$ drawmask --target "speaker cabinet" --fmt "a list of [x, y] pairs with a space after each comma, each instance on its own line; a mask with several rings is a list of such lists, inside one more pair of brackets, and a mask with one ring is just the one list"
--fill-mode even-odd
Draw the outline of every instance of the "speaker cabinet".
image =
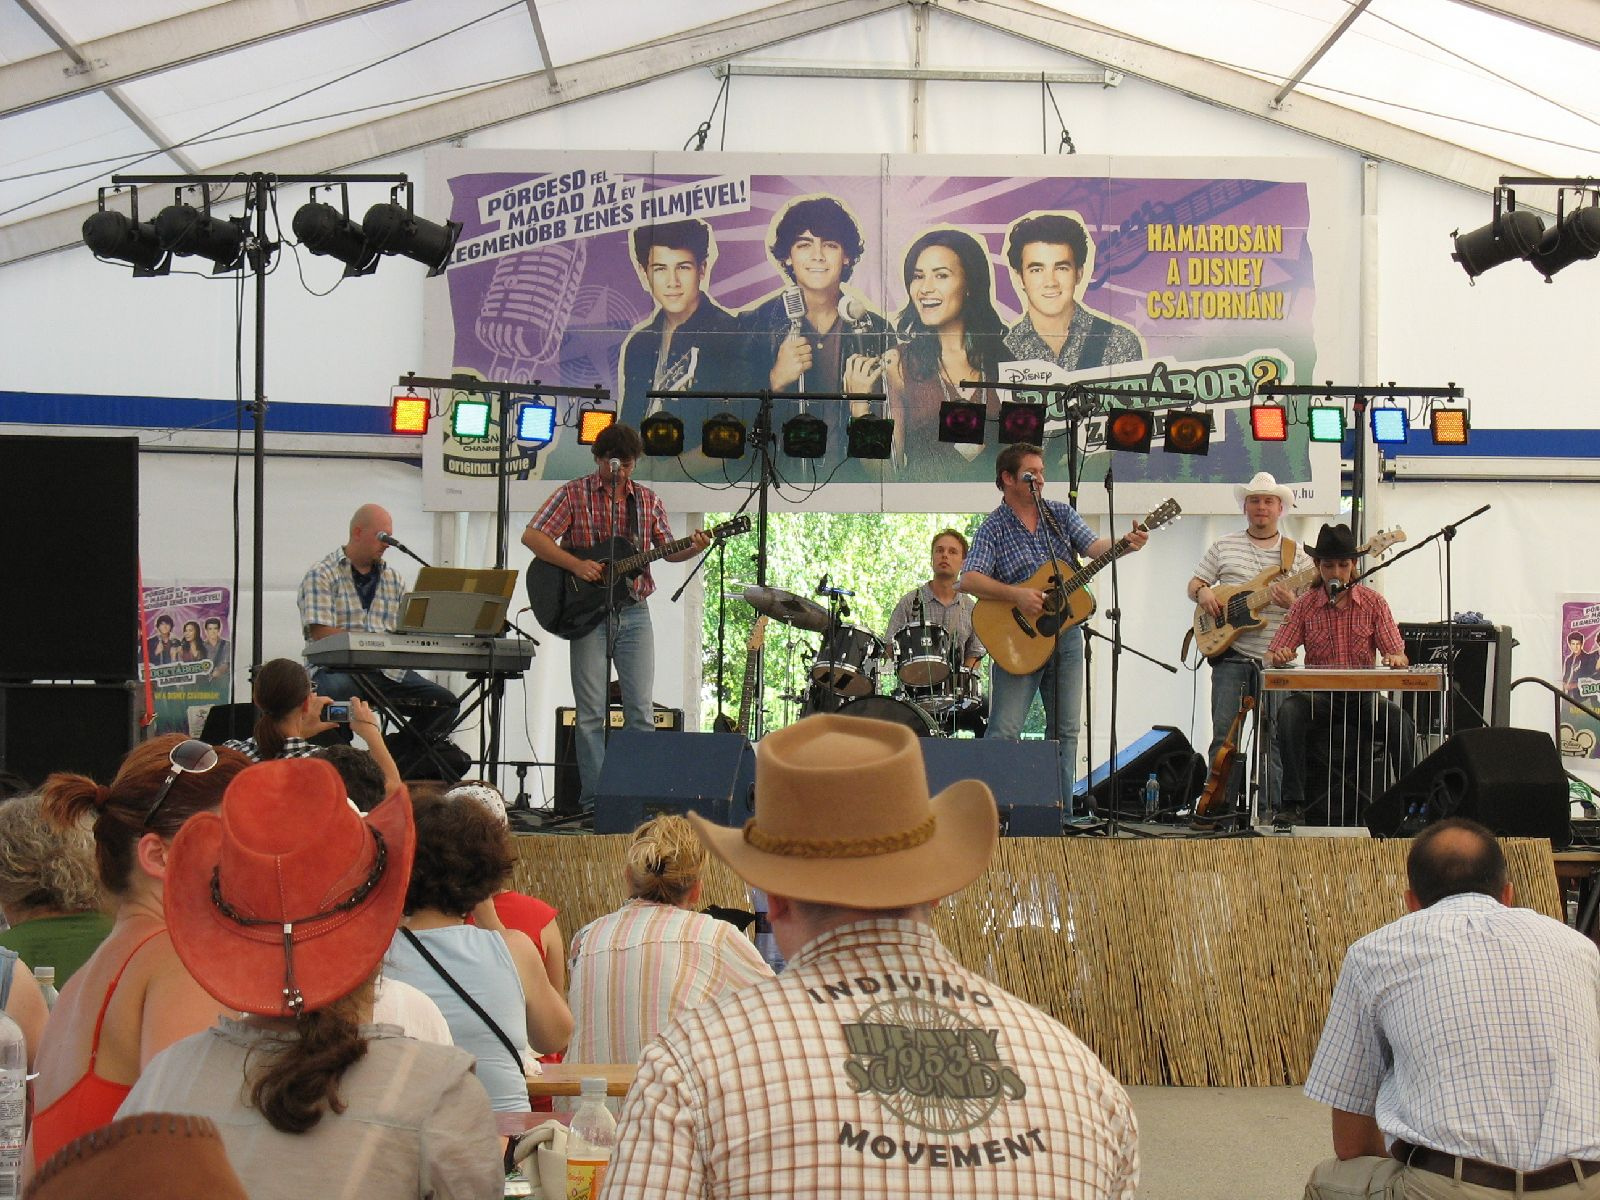
[[1088, 779], [1077, 779], [1074, 789], [1079, 813], [1085, 808], [1082, 798], [1088, 793], [1097, 810], [1103, 813], [1112, 808], [1125, 815], [1143, 815], [1143, 788], [1150, 774], [1157, 775], [1162, 810], [1176, 810], [1195, 800], [1206, 782], [1209, 772], [1205, 758], [1195, 752], [1185, 735], [1175, 727], [1158, 726], [1118, 752], [1118, 794], [1113, 798], [1110, 778], [1112, 765], [1108, 762], [1095, 768]]
[[127, 681], [138, 677], [138, 442], [132, 437], [78, 438], [0, 435], [0, 512], [4, 513], [0, 558], [6, 565], [6, 580], [0, 594], [0, 680], [23, 682], [35, 680]]
[[[1446, 735], [1489, 725], [1502, 728], [1510, 724], [1510, 688], [1514, 640], [1510, 627], [1485, 624], [1440, 622], [1436, 623], [1399, 623], [1408, 659], [1412, 664], [1443, 664], [1451, 661], [1454, 690], [1446, 708], [1443, 730]], [[1406, 693], [1399, 700], [1411, 715], [1418, 733], [1429, 734], [1439, 729], [1440, 696], [1435, 693]]]
[[[560, 706], [555, 711], [555, 734], [553, 810], [557, 817], [576, 816], [580, 810], [581, 781], [577, 764], [575, 741], [576, 711], [572, 706]], [[682, 731], [684, 724], [683, 710], [667, 709], [658, 705], [654, 711], [654, 720], [657, 731]], [[624, 712], [621, 704], [611, 704], [608, 715], [613, 737], [624, 725]]]
[[610, 737], [597, 791], [594, 823], [595, 833], [627, 833], [659, 813], [685, 814], [691, 810], [720, 825], [742, 826], [751, 814], [751, 798], [754, 786], [754, 748], [742, 734], [680, 733], [665, 737], [641, 731], [619, 730]]
[[135, 683], [99, 685], [0, 684], [0, 765], [37, 785], [50, 773], [58, 771], [81, 773], [109, 785], [123, 759], [135, 744], [140, 693]]
[[1371, 806], [1366, 823], [1373, 836], [1406, 836], [1439, 819], [1456, 816], [1477, 820], [1501, 836], [1548, 838], [1557, 850], [1569, 845], [1571, 834], [1567, 780], [1556, 745], [1548, 734], [1534, 730], [1489, 727], [1461, 731], [1390, 788]]
[[1052, 740], [1002, 740], [923, 738], [918, 740], [923, 753], [930, 791], [936, 793], [960, 779], [978, 779], [989, 785], [999, 809], [1002, 836], [1062, 836], [1063, 814], [1058, 764], [1059, 742]]

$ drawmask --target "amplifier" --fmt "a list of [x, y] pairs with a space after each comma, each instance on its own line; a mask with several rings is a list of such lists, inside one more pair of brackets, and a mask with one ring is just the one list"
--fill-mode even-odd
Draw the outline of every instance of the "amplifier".
[[[1446, 664], [1453, 652], [1451, 676], [1455, 691], [1448, 699], [1443, 732], [1447, 735], [1484, 726], [1504, 727], [1510, 725], [1510, 685], [1512, 677], [1512, 650], [1516, 643], [1510, 627], [1476, 623], [1403, 623], [1399, 624], [1409, 661], [1413, 664]], [[1419, 734], [1429, 734], [1439, 729], [1439, 695], [1406, 695], [1399, 700], [1411, 716]]]
[[[576, 759], [575, 742], [576, 710], [571, 706], [560, 706], [555, 711], [555, 735], [553, 808], [556, 816], [573, 816], [579, 812], [581, 785]], [[656, 731], [683, 731], [684, 715], [682, 709], [667, 709], [657, 704], [653, 714]], [[621, 704], [612, 704], [609, 710], [609, 723], [612, 730], [622, 730], [625, 720]]]

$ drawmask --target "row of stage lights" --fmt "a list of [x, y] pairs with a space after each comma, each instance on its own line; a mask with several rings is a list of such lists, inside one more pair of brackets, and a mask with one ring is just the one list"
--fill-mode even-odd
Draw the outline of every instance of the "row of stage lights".
[[[1434, 403], [1429, 410], [1429, 427], [1434, 445], [1463, 446], [1469, 443], [1470, 415], [1466, 408]], [[1253, 439], [1260, 442], [1287, 442], [1291, 425], [1298, 423], [1283, 404], [1257, 401], [1249, 412]], [[1408, 411], [1400, 406], [1384, 405], [1369, 408], [1369, 425], [1373, 442], [1379, 445], [1405, 445], [1412, 425]], [[1305, 420], [1310, 442], [1342, 443], [1347, 434], [1348, 419], [1345, 407], [1337, 405], [1312, 405], [1307, 408]]]
[[[557, 422], [556, 406], [538, 401], [525, 401], [514, 406], [512, 419], [518, 443], [535, 449], [548, 445], [554, 438]], [[456, 400], [451, 411], [451, 433], [457, 440], [481, 440], [492, 436], [492, 406], [489, 401], [463, 398]], [[426, 433], [431, 415], [431, 400], [409, 391], [391, 398], [391, 431], [400, 435], [421, 436]], [[608, 409], [582, 407], [576, 415], [579, 445], [592, 445], [603, 431], [616, 423], [616, 413]]]

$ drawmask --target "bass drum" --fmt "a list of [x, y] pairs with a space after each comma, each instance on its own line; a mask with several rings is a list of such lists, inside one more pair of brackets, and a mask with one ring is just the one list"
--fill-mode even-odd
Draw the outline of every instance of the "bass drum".
[[871, 695], [850, 700], [839, 708], [838, 715], [869, 718], [887, 721], [905, 726], [921, 737], [941, 736], [936, 721], [918, 706], [907, 701], [883, 695]]

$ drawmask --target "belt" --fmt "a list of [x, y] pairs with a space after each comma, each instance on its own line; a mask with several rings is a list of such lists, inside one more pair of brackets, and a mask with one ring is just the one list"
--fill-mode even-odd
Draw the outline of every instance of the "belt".
[[1474, 1159], [1464, 1158], [1398, 1140], [1391, 1147], [1391, 1156], [1410, 1167], [1453, 1178], [1459, 1161], [1461, 1182], [1508, 1192], [1516, 1191], [1519, 1175], [1523, 1192], [1550, 1190], [1580, 1182], [1595, 1172], [1600, 1172], [1600, 1162], [1570, 1159], [1560, 1161], [1539, 1171], [1522, 1172]]

